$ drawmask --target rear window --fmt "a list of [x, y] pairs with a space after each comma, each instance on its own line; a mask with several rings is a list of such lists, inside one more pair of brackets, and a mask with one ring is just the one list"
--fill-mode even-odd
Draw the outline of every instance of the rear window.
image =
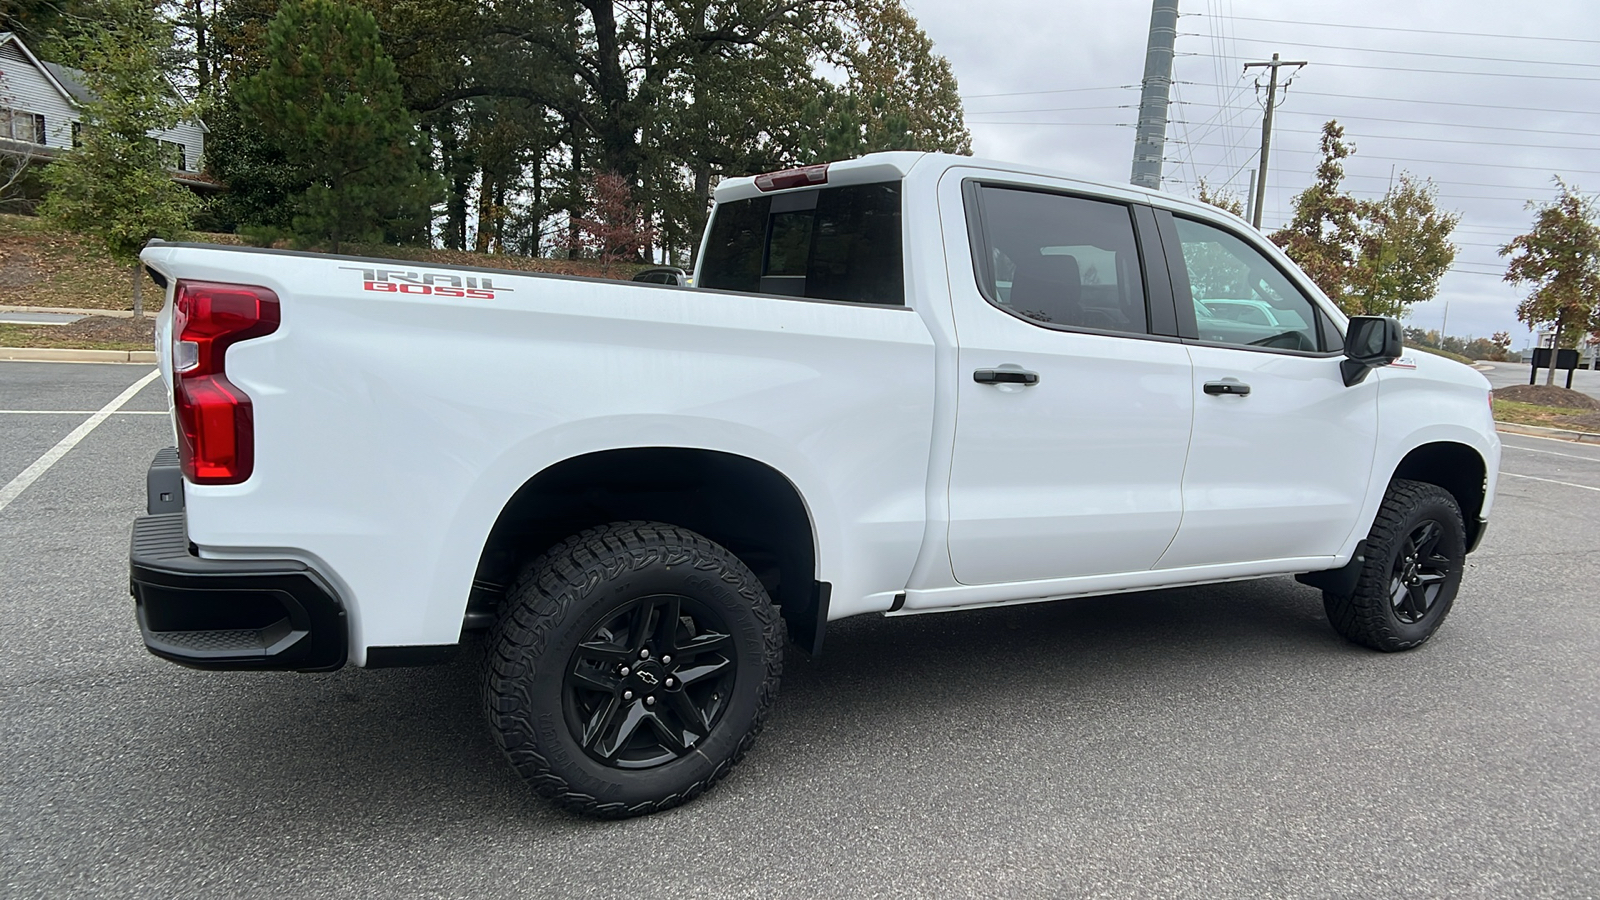
[[899, 181], [799, 191], [718, 204], [714, 212], [698, 284], [704, 288], [872, 304], [904, 305], [901, 221], [901, 193]]

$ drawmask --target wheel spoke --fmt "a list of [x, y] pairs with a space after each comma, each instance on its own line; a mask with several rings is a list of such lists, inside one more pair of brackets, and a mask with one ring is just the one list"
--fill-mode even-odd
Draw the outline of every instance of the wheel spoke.
[[667, 705], [689, 731], [695, 734], [695, 741], [709, 732], [709, 727], [701, 710], [697, 708], [685, 693], [681, 691], [672, 691], [667, 694]]
[[620, 749], [628, 743], [646, 716], [642, 702], [635, 701], [628, 705], [621, 721], [614, 730], [614, 735], [609, 738], [603, 736], [612, 729], [603, 730], [601, 740], [596, 741], [592, 749], [602, 757], [608, 759], [614, 757]]
[[1401, 610], [1407, 595], [1407, 586], [1402, 578], [1397, 575], [1391, 579], [1391, 599], [1393, 607], [1397, 610]]
[[730, 661], [724, 658], [714, 662], [678, 669], [675, 674], [679, 681], [685, 686], [693, 684], [707, 677], [720, 672], [730, 666]]
[[571, 678], [578, 686], [591, 690], [609, 693], [614, 693], [620, 684], [620, 679], [602, 670], [583, 668], [577, 668], [571, 674]]
[[730, 635], [712, 632], [704, 632], [685, 642], [678, 649], [679, 653], [685, 657], [697, 654], [719, 651], [728, 646], [731, 640]]
[[1445, 581], [1449, 575], [1442, 573], [1437, 573], [1421, 572], [1418, 577], [1421, 584], [1426, 585], [1438, 583]]
[[579, 660], [592, 662], [603, 666], [607, 666], [629, 662], [633, 659], [633, 654], [626, 648], [616, 644], [604, 642], [588, 642], [579, 645], [577, 655]]
[[653, 634], [654, 620], [657, 604], [653, 600], [647, 599], [637, 602], [630, 619], [629, 648], [629, 658], [636, 656], [639, 650], [643, 648]]
[[1438, 544], [1443, 536], [1443, 530], [1436, 522], [1430, 521], [1418, 528], [1413, 537], [1412, 542], [1416, 548], [1415, 558], [1422, 559], [1434, 556]]
[[613, 696], [598, 707], [584, 725], [580, 740], [581, 745], [586, 748], [592, 748], [599, 737], [611, 728], [622, 702]]
[[657, 734], [661, 738], [663, 746], [667, 749], [680, 755], [687, 751], [693, 742], [685, 733], [675, 728], [656, 712], [648, 713], [648, 720]]
[[1411, 614], [1419, 620], [1426, 615], [1430, 604], [1424, 587], [1420, 584], [1412, 586], [1408, 592], [1410, 601]]

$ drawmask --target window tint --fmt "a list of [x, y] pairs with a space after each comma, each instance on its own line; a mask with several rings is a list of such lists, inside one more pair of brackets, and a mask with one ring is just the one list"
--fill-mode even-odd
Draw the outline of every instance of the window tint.
[[900, 184], [894, 182], [785, 193], [719, 204], [715, 209], [701, 270], [700, 285], [707, 288], [865, 303], [902, 305], [904, 301]]
[[1174, 217], [1192, 294], [1198, 338], [1206, 341], [1280, 349], [1314, 351], [1320, 348], [1317, 325], [1318, 310], [1269, 259], [1238, 237], [1213, 226], [1184, 218]]
[[1130, 210], [1126, 205], [1033, 191], [985, 186], [981, 190], [983, 256], [979, 261], [979, 283], [989, 302], [1014, 315], [1047, 325], [1144, 334], [1148, 332], [1145, 294]]

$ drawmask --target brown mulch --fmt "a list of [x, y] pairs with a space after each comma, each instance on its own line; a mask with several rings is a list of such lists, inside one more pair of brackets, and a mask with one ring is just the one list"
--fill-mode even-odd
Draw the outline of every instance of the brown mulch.
[[1586, 394], [1557, 386], [1537, 385], [1516, 385], [1509, 387], [1495, 389], [1495, 399], [1527, 403], [1543, 406], [1600, 411], [1600, 401]]
[[1560, 417], [1559, 421], [1562, 427], [1567, 427], [1575, 430], [1593, 433], [1600, 433], [1600, 413], [1588, 413], [1586, 414]]

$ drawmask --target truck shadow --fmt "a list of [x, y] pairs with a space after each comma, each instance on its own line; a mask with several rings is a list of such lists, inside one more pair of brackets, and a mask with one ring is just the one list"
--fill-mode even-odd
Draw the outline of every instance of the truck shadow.
[[[765, 794], [761, 779], [809, 778], [828, 765], [827, 756], [858, 741], [876, 745], [888, 735], [914, 732], [933, 719], [982, 730], [995, 707], [1044, 703], [1088, 717], [1103, 703], [1135, 692], [1157, 707], [1189, 702], [1197, 685], [1249, 683], [1270, 670], [1303, 669], [1309, 657], [1356, 653], [1328, 629], [1315, 592], [1282, 579], [889, 620], [869, 616], [833, 623], [823, 654], [814, 660], [790, 648], [780, 698], [766, 733], [746, 764], [730, 779]], [[369, 821], [490, 819], [534, 829], [599, 827], [547, 808], [508, 768], [486, 730], [479, 705], [480, 642], [447, 666], [425, 669], [347, 670], [322, 676], [211, 675], [189, 716], [207, 777], [199, 802], [222, 816], [268, 803], [270, 815], [326, 821], [353, 811]], [[185, 781], [168, 788], [186, 794]]]

